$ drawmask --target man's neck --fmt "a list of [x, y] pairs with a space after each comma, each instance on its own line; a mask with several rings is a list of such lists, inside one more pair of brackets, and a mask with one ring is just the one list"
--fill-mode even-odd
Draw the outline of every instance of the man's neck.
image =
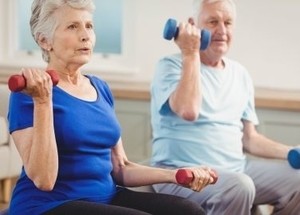
[[201, 63], [202, 63], [208, 66], [218, 69], [224, 69], [225, 65], [224, 61], [223, 60], [223, 56], [214, 57], [210, 56], [208, 56], [208, 55], [204, 53], [200, 53]]

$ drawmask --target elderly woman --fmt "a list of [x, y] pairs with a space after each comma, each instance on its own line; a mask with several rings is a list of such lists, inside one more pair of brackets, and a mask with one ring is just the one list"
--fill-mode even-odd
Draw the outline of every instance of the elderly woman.
[[[59, 78], [58, 86], [53, 86], [49, 74], [38, 69], [22, 69], [21, 73], [26, 80], [27, 86], [22, 92], [11, 93], [9, 112], [10, 131], [14, 140], [23, 162], [23, 169], [20, 177], [13, 192], [10, 208], [10, 215], [43, 214], [87, 214], [132, 214], [205, 214], [199, 205], [184, 199], [170, 195], [136, 192], [126, 189], [125, 186], [138, 186], [159, 183], [177, 183], [175, 178], [176, 170], [170, 170], [147, 167], [130, 162], [125, 155], [120, 136], [120, 126], [115, 115], [113, 97], [107, 84], [97, 77], [81, 74], [81, 67], [90, 60], [95, 42], [92, 15], [94, 8], [92, 0], [34, 0], [32, 6], [31, 28], [34, 39], [42, 50], [43, 58], [48, 64], [46, 70], [51, 69], [57, 71]], [[190, 168], [194, 175], [194, 180], [186, 187], [198, 191], [213, 181], [212, 171], [206, 167], [199, 168]]]

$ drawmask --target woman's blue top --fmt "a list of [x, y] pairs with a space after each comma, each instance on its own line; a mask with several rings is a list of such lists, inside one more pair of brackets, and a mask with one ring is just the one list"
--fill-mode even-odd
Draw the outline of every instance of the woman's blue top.
[[[98, 95], [96, 101], [86, 101], [75, 97], [67, 93], [58, 87], [53, 87], [53, 101], [54, 123], [55, 135], [58, 149], [59, 165], [58, 176], [53, 190], [48, 192], [39, 190], [27, 176], [23, 168], [20, 176], [14, 189], [10, 205], [10, 215], [26, 215], [41, 214], [65, 202], [75, 200], [82, 200], [94, 202], [109, 203], [116, 193], [116, 185], [111, 175], [112, 170], [111, 153], [111, 148], [115, 146], [120, 137], [121, 129], [115, 114], [113, 97], [107, 83], [94, 76], [87, 76], [96, 90]], [[8, 119], [10, 132], [34, 126], [33, 125], [33, 102], [31, 97], [20, 92], [11, 94], [10, 99]]]

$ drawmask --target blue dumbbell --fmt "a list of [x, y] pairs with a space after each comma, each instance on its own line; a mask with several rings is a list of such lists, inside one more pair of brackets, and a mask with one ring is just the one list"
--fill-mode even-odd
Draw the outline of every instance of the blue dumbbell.
[[288, 154], [288, 161], [291, 166], [296, 169], [300, 169], [300, 148], [293, 148], [295, 149], [291, 149]]
[[[178, 32], [179, 30], [177, 26], [177, 21], [173, 19], [168, 19], [165, 25], [164, 32], [163, 31], [163, 36], [166, 40], [170, 40], [177, 37], [178, 36]], [[205, 50], [209, 45], [211, 41], [211, 35], [210, 31], [204, 29], [202, 30], [201, 31], [201, 43], [200, 50]]]

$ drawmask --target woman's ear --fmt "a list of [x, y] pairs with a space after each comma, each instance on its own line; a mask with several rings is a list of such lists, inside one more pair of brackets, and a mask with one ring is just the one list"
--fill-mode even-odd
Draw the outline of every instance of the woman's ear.
[[52, 47], [50, 42], [48, 38], [46, 38], [43, 34], [39, 34], [38, 37], [38, 43], [41, 48], [45, 50], [50, 51], [52, 50]]

